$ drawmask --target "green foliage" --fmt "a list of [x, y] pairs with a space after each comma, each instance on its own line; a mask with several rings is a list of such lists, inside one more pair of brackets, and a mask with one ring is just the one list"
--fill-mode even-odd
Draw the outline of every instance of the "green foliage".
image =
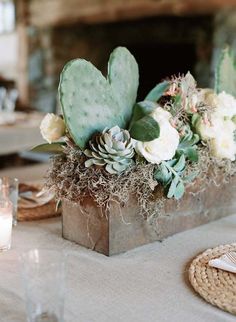
[[135, 104], [132, 119], [130, 123], [130, 128], [129, 126], [131, 137], [137, 140], [145, 142], [154, 140], [155, 139], [159, 137], [160, 131], [159, 124], [150, 115], [150, 113], [156, 109], [157, 107], [156, 103], [149, 101], [145, 101]]
[[170, 82], [168, 81], [163, 81], [155, 86], [148, 94], [145, 98], [145, 100], [156, 102], [162, 97], [165, 91], [169, 88], [170, 84]]
[[129, 128], [131, 128], [134, 123], [135, 122], [139, 120], [147, 115], [148, 115], [152, 112], [157, 108], [157, 104], [153, 102], [149, 101], [141, 101], [143, 102], [136, 103], [134, 106], [132, 117]]
[[181, 138], [179, 145], [177, 149], [176, 156], [178, 159], [181, 155], [185, 155], [186, 158], [193, 162], [197, 162], [198, 160], [197, 144], [199, 141], [199, 137], [198, 135], [193, 133], [189, 127], [188, 128], [187, 126], [185, 135]]
[[65, 121], [71, 136], [75, 142], [80, 148], [84, 149], [88, 141], [95, 132], [102, 132], [106, 127], [110, 128], [116, 125], [122, 128], [126, 128], [130, 120], [137, 94], [138, 82], [138, 66], [135, 59], [127, 49], [123, 47], [118, 47], [111, 53], [108, 65], [108, 74], [106, 79], [89, 61], [81, 59], [73, 60], [66, 64], [61, 74], [59, 88], [59, 94]]
[[172, 160], [168, 161], [162, 161], [162, 162], [158, 167], [154, 174], [154, 178], [159, 182], [163, 184], [167, 192], [167, 198], [172, 198], [172, 197], [178, 200], [182, 197], [185, 191], [184, 183], [192, 181], [195, 177], [196, 177], [197, 173], [192, 173], [191, 175], [184, 177], [184, 172], [186, 164], [185, 154], [182, 154], [179, 158], [179, 159], [176, 158]]
[[229, 47], [226, 47], [222, 52], [219, 59], [218, 65], [216, 66], [215, 75], [215, 90], [218, 94], [219, 93], [223, 91], [236, 97], [236, 70], [234, 58], [233, 54]]
[[200, 119], [201, 119], [201, 115], [198, 113], [194, 113], [191, 118], [191, 125], [193, 129], [196, 129], [196, 126]]
[[31, 152], [42, 153], [53, 153], [57, 154], [65, 152], [64, 151], [63, 147], [67, 144], [64, 142], [56, 142], [54, 143], [50, 143], [52, 144], [47, 143], [39, 145], [36, 146], [31, 149]]
[[148, 115], [146, 116], [145, 116], [139, 120], [133, 123], [132, 128], [131, 126], [130, 133], [131, 137], [135, 139], [140, 141], [145, 142], [151, 141], [159, 137], [160, 133], [160, 128], [158, 122], [155, 121], [154, 118], [149, 115]]

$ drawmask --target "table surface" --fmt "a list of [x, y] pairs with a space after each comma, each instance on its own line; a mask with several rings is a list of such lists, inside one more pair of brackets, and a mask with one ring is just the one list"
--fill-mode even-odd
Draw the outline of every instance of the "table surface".
[[33, 114], [28, 114], [21, 120], [12, 125], [0, 125], [0, 156], [9, 154], [14, 153], [22, 152], [28, 150], [34, 146], [45, 142], [44, 141], [40, 133], [39, 126], [42, 119], [43, 115], [39, 113], [31, 113]]
[[70, 268], [70, 273], [67, 277], [67, 285], [65, 309], [65, 322], [163, 322], [183, 322], [187, 321], [196, 322], [222, 322], [235, 321], [235, 317], [207, 303], [194, 292], [188, 282], [188, 266], [193, 257], [207, 249], [222, 244], [232, 243], [236, 241], [236, 215], [234, 215], [176, 235], [161, 242], [156, 242], [110, 258], [104, 256], [65, 240], [61, 238], [61, 223], [59, 218], [27, 223], [20, 223], [13, 231], [13, 242], [11, 250], [0, 254], [0, 322], [21, 322], [26, 321], [23, 291], [18, 256], [21, 252], [31, 248], [44, 248], [59, 249], [68, 252], [72, 251], [71, 256], [73, 264]]

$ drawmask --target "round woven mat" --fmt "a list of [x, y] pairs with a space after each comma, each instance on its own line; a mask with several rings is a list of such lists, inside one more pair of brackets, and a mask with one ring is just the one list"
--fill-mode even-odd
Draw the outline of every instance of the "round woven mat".
[[189, 269], [189, 278], [192, 285], [196, 292], [200, 294], [204, 299], [213, 305], [218, 307], [221, 309], [236, 315], [236, 274], [228, 272], [218, 269], [211, 267], [208, 264], [209, 260], [213, 259], [231, 251], [236, 251], [236, 243], [229, 245], [225, 245], [219, 246], [215, 248], [206, 250], [205, 252], [195, 258], [192, 262]]

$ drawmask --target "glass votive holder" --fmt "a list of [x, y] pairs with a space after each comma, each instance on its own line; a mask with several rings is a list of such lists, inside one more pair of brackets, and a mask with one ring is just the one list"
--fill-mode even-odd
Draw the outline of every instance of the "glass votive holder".
[[42, 249], [33, 249], [23, 253], [20, 257], [25, 294], [28, 322], [63, 322], [64, 320], [63, 316], [64, 310], [64, 258], [61, 251]]
[[9, 198], [12, 203], [13, 207], [13, 222], [12, 220], [13, 226], [16, 226], [17, 224], [17, 216], [18, 204], [19, 186], [19, 182], [17, 178], [13, 178], [5, 177], [2, 179], [0, 179], [0, 192], [3, 193], [3, 191], [6, 187], [8, 190], [8, 194]]
[[17, 178], [10, 178], [8, 179], [9, 187], [9, 199], [11, 200], [13, 207], [13, 225], [16, 226], [17, 222], [17, 216], [18, 204], [19, 186], [19, 182]]
[[13, 217], [12, 214], [12, 204], [9, 200], [2, 198], [0, 200], [0, 252], [8, 250], [11, 248], [11, 244], [12, 226]]

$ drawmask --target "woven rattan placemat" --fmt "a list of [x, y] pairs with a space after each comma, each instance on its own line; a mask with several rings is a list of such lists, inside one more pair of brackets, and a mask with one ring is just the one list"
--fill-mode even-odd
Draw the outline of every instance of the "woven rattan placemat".
[[236, 243], [232, 244], [219, 246], [215, 248], [207, 250], [195, 258], [192, 262], [189, 269], [189, 278], [192, 285], [196, 292], [200, 294], [204, 299], [213, 305], [233, 314], [236, 315], [236, 274], [228, 272], [218, 269], [211, 267], [208, 264], [209, 260], [213, 259], [231, 251], [236, 251]]

